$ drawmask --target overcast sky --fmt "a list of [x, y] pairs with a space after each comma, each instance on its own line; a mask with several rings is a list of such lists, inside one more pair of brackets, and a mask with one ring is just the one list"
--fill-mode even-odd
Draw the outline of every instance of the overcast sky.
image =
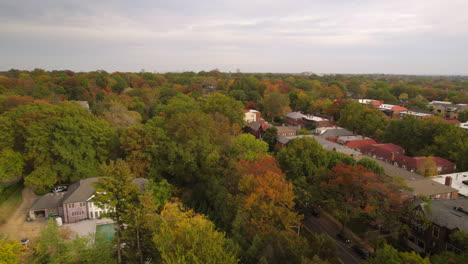
[[68, 69], [79, 71], [102, 69], [109, 71], [193, 71], [219, 69], [223, 71], [260, 72], [297, 72], [310, 71], [318, 73], [392, 73], [415, 74], [468, 74], [468, 0], [286, 0], [200, 0], [127, 0], [0, 0], [0, 70], [41, 68], [49, 70], [56, 69]]

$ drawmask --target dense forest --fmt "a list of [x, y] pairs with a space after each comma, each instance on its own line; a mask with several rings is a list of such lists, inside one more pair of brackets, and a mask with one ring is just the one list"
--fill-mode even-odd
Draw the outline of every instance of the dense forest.
[[[428, 102], [435, 100], [468, 103], [468, 77], [429, 76], [268, 74], [224, 73], [217, 71], [155, 74], [147, 72], [129, 73], [97, 71], [85, 73], [36, 69], [32, 71], [12, 70], [0, 73], [0, 191], [19, 180], [39, 194], [47, 193], [56, 184], [70, 184], [84, 178], [106, 176], [111, 177], [99, 182], [97, 200], [103, 204], [111, 202], [117, 210], [109, 215], [120, 227], [127, 223], [129, 228], [117, 230], [116, 241], [108, 242], [98, 239], [91, 245], [86, 238], [68, 240], [62, 237], [54, 223], [48, 223], [40, 240], [34, 248], [28, 261], [36, 263], [142, 263], [146, 260], [168, 263], [333, 263], [336, 259], [335, 240], [323, 235], [308, 235], [297, 232], [311, 207], [320, 205], [345, 224], [357, 218], [378, 230], [385, 226], [396, 232], [405, 228], [398, 218], [412, 214], [411, 206], [399, 193], [405, 187], [399, 182], [383, 174], [381, 167], [370, 159], [358, 161], [339, 153], [326, 151], [312, 138], [295, 139], [285, 148], [277, 149], [272, 141], [262, 141], [241, 131], [245, 125], [243, 109], [247, 108], [259, 110], [265, 119], [274, 124], [282, 124], [284, 114], [293, 111], [331, 116], [340, 125], [360, 134], [403, 146], [409, 155], [441, 156], [455, 162], [459, 170], [468, 170], [468, 132], [436, 116], [421, 120], [410, 117], [393, 121], [379, 111], [346, 99], [367, 98], [382, 100], [390, 104], [403, 104], [409, 109], [428, 110]], [[136, 176], [150, 179], [149, 188], [142, 194], [134, 190], [131, 182]], [[371, 237], [377, 248], [393, 253], [382, 237]], [[427, 259], [396, 251], [396, 258], [418, 259], [419, 263], [429, 263]], [[433, 258], [432, 263], [445, 263], [442, 258]], [[111, 244], [127, 246], [113, 250]], [[0, 246], [9, 243], [5, 238]], [[90, 105], [83, 108], [83, 100]]]

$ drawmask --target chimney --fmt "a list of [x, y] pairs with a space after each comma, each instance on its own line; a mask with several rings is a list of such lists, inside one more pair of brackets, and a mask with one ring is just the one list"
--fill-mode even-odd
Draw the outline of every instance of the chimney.
[[452, 183], [452, 177], [448, 176], [445, 178], [445, 185], [451, 187]]

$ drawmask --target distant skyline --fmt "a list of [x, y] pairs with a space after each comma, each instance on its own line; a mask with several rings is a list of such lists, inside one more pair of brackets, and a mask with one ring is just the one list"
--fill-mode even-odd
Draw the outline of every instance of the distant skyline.
[[195, 71], [218, 69], [224, 71], [294, 73], [304, 72], [327, 73], [367, 73], [437, 75], [468, 75], [468, 0], [330, 0], [326, 1], [306, 0], [267, 0], [205, 1], [173, 0], [169, 1], [151, 0], [126, 1], [122, 0], [79, 1], [67, 0], [0, 0], [0, 71], [12, 68], [30, 70], [37, 68], [51, 70], [69, 69], [75, 71], [90, 71], [100, 69], [108, 71], [128, 71], [137, 72], [143, 69], [150, 72]]

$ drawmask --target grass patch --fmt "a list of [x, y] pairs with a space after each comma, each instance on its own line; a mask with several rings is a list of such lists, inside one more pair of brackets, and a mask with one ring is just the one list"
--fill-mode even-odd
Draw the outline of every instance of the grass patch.
[[22, 186], [20, 186], [15, 192], [8, 197], [0, 206], [0, 224], [4, 224], [5, 223], [7, 218], [18, 208], [21, 203], [22, 199]]
[[22, 187], [22, 181], [20, 181], [16, 183], [9, 186], [5, 188], [0, 191], [0, 205], [4, 202], [14, 193], [19, 189]]

